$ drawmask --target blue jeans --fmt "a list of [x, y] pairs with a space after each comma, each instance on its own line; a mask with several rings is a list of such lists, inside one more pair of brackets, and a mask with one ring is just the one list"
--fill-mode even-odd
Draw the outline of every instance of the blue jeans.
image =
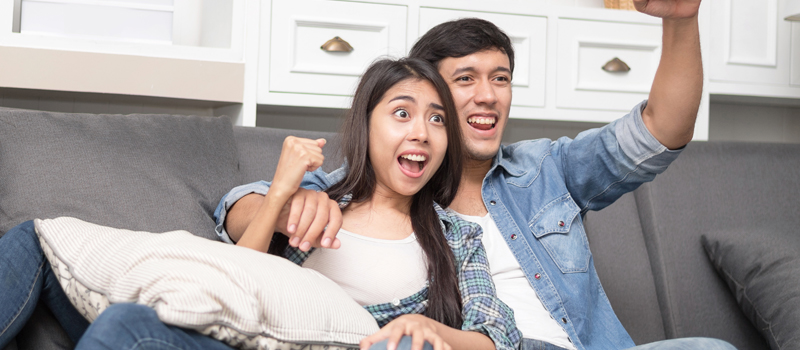
[[[407, 335], [401, 338], [395, 350], [410, 350], [412, 345], [412, 337]], [[370, 346], [369, 350], [387, 350], [388, 338], [378, 342]], [[432, 344], [426, 341], [423, 345], [423, 350], [433, 350]]]
[[[155, 311], [146, 306], [135, 304], [114, 304], [102, 312], [89, 328], [76, 346], [75, 350], [110, 350], [114, 349], [129, 350], [188, 350], [192, 349], [229, 350], [234, 350], [222, 342], [193, 331], [174, 326], [167, 325], [160, 321]], [[411, 336], [404, 336], [398, 345], [397, 350], [411, 350]], [[386, 350], [387, 340], [373, 344], [370, 350]], [[432, 344], [426, 342], [422, 350], [433, 350]]]
[[98, 349], [143, 350], [147, 349], [158, 350], [174, 350], [178, 349], [187, 350], [193, 349], [224, 350], [233, 350], [232, 348], [219, 341], [194, 331], [167, 325], [161, 322], [154, 310], [142, 304], [112, 304], [102, 312], [86, 331], [76, 346], [76, 350]]
[[520, 350], [567, 350], [565, 349], [546, 342], [538, 340], [523, 338], [520, 344]]
[[736, 350], [736, 348], [730, 344], [722, 340], [712, 338], [694, 337], [689, 338], [681, 338], [671, 339], [645, 344], [628, 349], [631, 350], [693, 350], [697, 349], [708, 350]]
[[[683, 338], [671, 339], [640, 345], [627, 350], [736, 350], [736, 348], [724, 341], [717, 339], [696, 337], [694, 338]], [[564, 350], [563, 348], [538, 340], [528, 339], [523, 339], [519, 350]]]
[[42, 300], [65, 330], [72, 341], [77, 342], [89, 324], [72, 305], [63, 291], [42, 251], [32, 221], [28, 221], [13, 228], [0, 238], [0, 306], [0, 349], [4, 348], [20, 331], [33, 313], [38, 301]]

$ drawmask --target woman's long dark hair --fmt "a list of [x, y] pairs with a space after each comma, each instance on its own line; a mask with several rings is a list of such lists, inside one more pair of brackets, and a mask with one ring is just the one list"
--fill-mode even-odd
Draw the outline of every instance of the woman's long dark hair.
[[352, 194], [352, 202], [364, 202], [372, 197], [376, 187], [376, 178], [369, 157], [369, 125], [372, 112], [388, 90], [398, 83], [410, 79], [430, 82], [437, 92], [444, 108], [445, 126], [448, 142], [446, 153], [441, 165], [428, 183], [413, 196], [410, 212], [412, 227], [427, 258], [429, 287], [428, 296], [429, 303], [425, 312], [425, 316], [459, 330], [463, 322], [461, 296], [459, 290], [454, 257], [433, 206], [434, 201], [446, 208], [455, 198], [461, 177], [463, 151], [458, 117], [450, 90], [434, 66], [421, 59], [409, 58], [398, 60], [384, 59], [373, 63], [363, 75], [354, 96], [353, 103], [342, 126], [341, 153], [346, 159], [349, 170], [345, 178], [327, 190], [331, 199], [338, 200], [348, 194]]

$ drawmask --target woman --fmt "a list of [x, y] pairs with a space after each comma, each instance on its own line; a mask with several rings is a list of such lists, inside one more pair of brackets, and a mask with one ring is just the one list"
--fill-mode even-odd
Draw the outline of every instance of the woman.
[[[362, 347], [390, 337], [393, 345], [401, 334], [413, 335], [419, 348], [424, 338], [437, 348], [446, 343], [454, 347], [511, 347], [497, 343], [516, 336], [511, 329], [483, 330], [468, 314], [480, 308], [475, 304], [462, 312], [462, 306], [477, 299], [463, 290], [469, 282], [463, 276], [476, 271], [462, 271], [456, 268], [468, 263], [468, 269], [484, 269], [486, 280], [490, 279], [484, 253], [479, 239], [449, 232], [442, 236], [442, 225], [454, 227], [470, 225], [445, 213], [438, 205], [447, 206], [456, 195], [461, 169], [462, 149], [456, 111], [446, 84], [432, 65], [421, 60], [407, 59], [398, 61], [379, 61], [369, 68], [362, 78], [342, 130], [342, 152], [348, 162], [345, 176], [326, 190], [331, 198], [342, 203], [342, 227], [337, 236], [342, 242], [339, 250], [319, 250], [309, 254], [288, 246], [284, 254], [300, 265], [317, 270], [341, 285], [353, 297], [375, 316], [383, 330], [363, 341]], [[321, 144], [316, 141], [287, 139], [273, 182], [254, 220], [236, 244], [266, 252], [270, 245], [278, 211], [299, 186], [305, 171], [317, 168], [322, 164]], [[422, 249], [413, 264], [398, 257], [393, 251], [409, 239]], [[464, 255], [466, 241], [478, 245], [480, 258], [465, 262], [453, 256]], [[482, 307], [506, 308], [491, 292]], [[427, 308], [413, 302], [428, 293]], [[388, 290], [375, 290], [375, 280], [383, 280]], [[479, 332], [461, 332], [461, 328], [497, 334], [492, 339]], [[390, 294], [405, 285], [405, 295]], [[391, 282], [381, 275], [392, 275]]]

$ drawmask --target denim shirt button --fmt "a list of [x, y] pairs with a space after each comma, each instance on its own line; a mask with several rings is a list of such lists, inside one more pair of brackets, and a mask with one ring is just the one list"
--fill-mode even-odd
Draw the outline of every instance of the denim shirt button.
[[490, 200], [490, 205], [494, 206], [496, 203], [493, 199], [491, 202]]
[[516, 234], [513, 234], [510, 236], [511, 240], [516, 240], [517, 236]]
[[537, 272], [534, 276], [534, 278], [538, 280], [539, 279], [541, 278], [541, 275], [538, 273]]
[[562, 320], [561, 318], [562, 322], [566, 324], [567, 322], [566, 318], [562, 318]]
[[559, 221], [558, 224], [558, 226], [563, 227], [565, 226], [565, 222], [563, 221]]

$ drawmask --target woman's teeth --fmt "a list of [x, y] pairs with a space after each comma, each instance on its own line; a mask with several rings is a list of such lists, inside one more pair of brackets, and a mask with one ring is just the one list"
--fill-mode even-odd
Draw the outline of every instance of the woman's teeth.
[[420, 162], [424, 162], [426, 159], [427, 158], [423, 155], [405, 154], [407, 155], [402, 155], [401, 158], [403, 158], [407, 159], [411, 161]]

